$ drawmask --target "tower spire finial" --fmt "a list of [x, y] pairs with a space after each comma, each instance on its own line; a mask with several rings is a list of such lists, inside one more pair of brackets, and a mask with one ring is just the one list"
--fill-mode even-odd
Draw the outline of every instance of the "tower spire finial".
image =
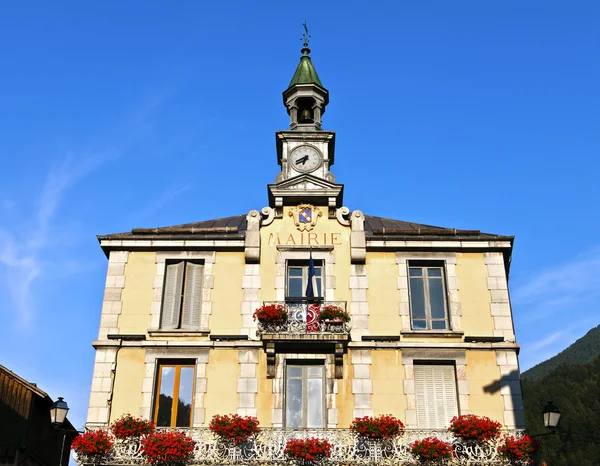
[[308, 33], [308, 28], [305, 20], [303, 24], [304, 30], [303, 36], [301, 39], [303, 42], [303, 47], [301, 51], [304, 56], [308, 56], [309, 52], [310, 54], [310, 50], [308, 47], [310, 40], [311, 36]]

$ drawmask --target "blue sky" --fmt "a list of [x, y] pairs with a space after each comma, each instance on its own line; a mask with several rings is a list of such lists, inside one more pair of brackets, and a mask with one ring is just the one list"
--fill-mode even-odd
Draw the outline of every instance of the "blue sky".
[[303, 20], [309, 21], [313, 62], [331, 97], [323, 127], [337, 131], [335, 175], [345, 186], [345, 205], [368, 214], [516, 236], [510, 282], [523, 369], [551, 356], [600, 323], [600, 260], [599, 217], [600, 121], [599, 3], [594, 1], [457, 2], [433, 1], [411, 2], [152, 2], [14, 2], [5, 4], [0, 19], [1, 84], [0, 193], [0, 317], [4, 330], [0, 345], [0, 362], [46, 390], [53, 397], [64, 396], [72, 408], [70, 417], [76, 425], [84, 424], [93, 362], [92, 340], [96, 339], [107, 263], [94, 235], [236, 215], [267, 205], [266, 186], [277, 174], [274, 131], [287, 128], [288, 119], [280, 98], [298, 63]]

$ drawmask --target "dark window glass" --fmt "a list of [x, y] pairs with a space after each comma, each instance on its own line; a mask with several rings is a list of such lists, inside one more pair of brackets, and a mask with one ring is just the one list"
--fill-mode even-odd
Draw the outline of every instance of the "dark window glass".
[[169, 364], [161, 364], [158, 371], [159, 379], [157, 384], [154, 421], [158, 427], [190, 427], [192, 424], [192, 413], [194, 386], [194, 381], [195, 367], [191, 365]]
[[412, 328], [416, 330], [444, 330], [449, 328], [447, 316], [446, 295], [443, 270], [443, 267], [439, 266], [432, 267], [428, 266], [409, 266], [409, 279], [411, 314], [411, 320]]

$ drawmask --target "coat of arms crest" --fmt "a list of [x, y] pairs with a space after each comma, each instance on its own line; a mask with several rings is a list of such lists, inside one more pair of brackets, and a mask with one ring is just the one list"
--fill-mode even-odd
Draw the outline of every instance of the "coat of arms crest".
[[311, 231], [316, 224], [318, 217], [322, 216], [322, 212], [317, 208], [309, 204], [301, 204], [296, 207], [291, 209], [289, 214], [293, 219], [295, 224], [299, 231]]

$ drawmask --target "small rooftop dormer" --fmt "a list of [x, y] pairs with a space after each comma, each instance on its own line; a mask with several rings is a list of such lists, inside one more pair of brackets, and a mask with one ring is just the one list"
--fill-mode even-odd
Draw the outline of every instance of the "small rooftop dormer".
[[312, 63], [308, 46], [310, 38], [306, 24], [304, 22], [303, 47], [301, 50], [302, 54], [297, 68], [288, 87], [283, 93], [283, 100], [290, 118], [290, 129], [300, 131], [312, 131], [321, 129], [321, 119], [328, 101], [328, 91], [324, 88]]

